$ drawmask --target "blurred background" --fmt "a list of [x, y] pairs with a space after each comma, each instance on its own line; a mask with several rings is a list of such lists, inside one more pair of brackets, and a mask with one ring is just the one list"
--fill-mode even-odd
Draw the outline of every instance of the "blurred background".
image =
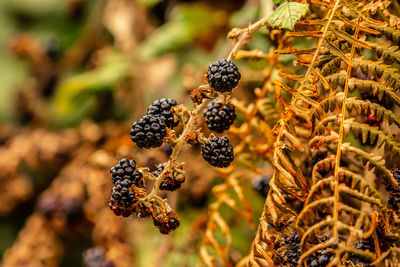
[[[129, 130], [132, 122], [146, 113], [147, 107], [153, 100], [162, 97], [171, 97], [191, 108], [190, 92], [205, 82], [203, 76], [209, 64], [228, 55], [232, 43], [225, 38], [231, 28], [243, 27], [263, 16], [273, 5], [270, 0], [204, 0], [198, 1], [161, 0], [0, 0], [0, 192], [0, 258], [3, 266], [193, 266], [199, 262], [199, 252], [208, 218], [208, 205], [216, 200], [210, 189], [224, 180], [201, 159], [198, 147], [187, 148], [182, 157], [186, 162], [187, 181], [178, 193], [169, 193], [168, 197], [182, 224], [171, 236], [161, 236], [150, 220], [115, 217], [107, 207], [111, 186], [109, 168], [123, 157], [134, 158], [139, 165], [154, 169], [157, 164], [166, 160], [171, 149], [167, 146], [150, 150], [140, 150], [130, 141]], [[231, 227], [233, 242], [230, 257], [234, 263], [247, 253], [255, 231], [247, 221], [228, 208], [222, 208], [221, 212]], [[239, 99], [252, 99], [254, 88], [262, 84], [265, 61], [243, 62], [237, 61], [243, 77], [236, 95]], [[263, 207], [265, 192], [253, 190], [249, 179], [243, 183], [243, 188], [248, 188], [246, 198], [251, 205], [253, 218], [256, 223]], [[248, 46], [268, 52], [272, 42], [262, 30]], [[238, 123], [244, 119], [238, 114]]]

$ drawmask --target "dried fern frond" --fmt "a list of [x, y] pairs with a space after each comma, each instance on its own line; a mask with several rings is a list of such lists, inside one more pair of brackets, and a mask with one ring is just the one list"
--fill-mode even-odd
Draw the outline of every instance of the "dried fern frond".
[[[375, 11], [387, 8], [391, 2], [372, 1], [365, 7], [365, 1], [336, 1], [332, 4], [313, 1], [311, 14], [299, 23], [298, 31], [286, 33], [287, 38], [316, 38], [316, 46], [302, 49], [303, 53], [290, 46], [278, 51], [278, 54], [291, 54], [297, 58], [296, 65], [290, 74], [280, 73], [284, 80], [274, 81], [278, 97], [282, 90], [290, 94], [290, 102], [285, 102], [285, 112], [274, 128], [276, 135], [273, 158], [274, 171], [259, 228], [249, 255], [241, 264], [251, 266], [276, 265], [287, 266], [306, 265], [333, 266], [375, 262], [396, 263], [396, 247], [393, 243], [399, 236], [399, 229], [392, 221], [397, 221], [397, 207], [392, 195], [389, 202], [381, 193], [397, 194], [399, 183], [392, 168], [399, 166], [400, 143], [398, 137], [400, 133], [400, 118], [397, 107], [400, 103], [397, 93], [400, 87], [400, 74], [397, 66], [392, 64], [399, 61], [398, 48], [400, 33], [396, 28], [387, 26], [381, 13]], [[292, 75], [294, 71], [305, 75]], [[369, 243], [368, 248], [359, 245]], [[322, 255], [328, 260], [321, 262]], [[279, 243], [285, 248], [277, 249]]]

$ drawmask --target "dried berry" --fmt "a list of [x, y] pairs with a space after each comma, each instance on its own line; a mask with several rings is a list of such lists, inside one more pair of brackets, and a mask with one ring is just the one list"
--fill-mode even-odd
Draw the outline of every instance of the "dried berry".
[[215, 167], [225, 168], [229, 166], [234, 159], [233, 148], [229, 141], [227, 137], [224, 136], [220, 138], [215, 136], [206, 141], [202, 146], [202, 154], [204, 159], [211, 165]]
[[234, 63], [225, 59], [221, 59], [209, 65], [207, 75], [207, 77], [210, 87], [219, 92], [231, 92], [237, 85], [241, 77], [241, 75], [238, 69]]
[[159, 116], [168, 128], [172, 128], [178, 125], [178, 121], [175, 121], [174, 116], [171, 110], [172, 107], [177, 105], [177, 103], [174, 99], [170, 98], [166, 99], [167, 98], [162, 98], [157, 100], [156, 100], [149, 106], [147, 114], [150, 115], [155, 116]]
[[[171, 176], [173, 175], [167, 175], [163, 180], [161, 183], [159, 188], [162, 190], [171, 191], [173, 191], [180, 188], [182, 183], [184, 182], [184, 180], [180, 180], [178, 181], [172, 177]], [[156, 169], [153, 173], [153, 175], [157, 177], [161, 174], [164, 169], [164, 164], [159, 164]]]
[[162, 140], [166, 135], [166, 125], [159, 116], [145, 115], [137, 121], [133, 123], [132, 128], [130, 132], [132, 141], [136, 143], [138, 147], [145, 148], [153, 148], [161, 146], [163, 142]]
[[214, 101], [212, 101], [208, 106], [208, 108], [204, 111], [204, 115], [206, 119], [207, 126], [210, 130], [222, 133], [224, 130], [228, 130], [233, 123], [236, 118], [235, 111], [235, 107], [230, 104], [224, 104]]
[[180, 223], [176, 216], [176, 214], [172, 212], [170, 212], [160, 218], [156, 216], [153, 217], [153, 222], [156, 227], [158, 227], [161, 234], [168, 234], [170, 233], [179, 227]]

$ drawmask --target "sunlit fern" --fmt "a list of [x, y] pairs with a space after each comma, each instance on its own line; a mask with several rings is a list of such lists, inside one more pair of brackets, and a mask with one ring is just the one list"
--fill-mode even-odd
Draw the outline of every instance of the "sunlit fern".
[[[334, 255], [327, 266], [350, 265], [352, 257], [359, 257], [363, 262], [377, 264], [382, 262], [391, 266], [398, 266], [399, 255], [396, 243], [399, 233], [396, 209], [389, 205], [386, 196], [390, 194], [387, 189], [398, 190], [399, 186], [390, 170], [400, 164], [400, 145], [398, 137], [400, 126], [399, 105], [400, 74], [398, 67], [400, 56], [400, 30], [387, 25], [382, 11], [371, 14], [373, 0], [365, 9], [366, 1], [338, 1], [333, 2], [312, 1], [308, 15], [297, 24], [294, 32], [283, 33], [286, 38], [316, 38], [315, 47], [304, 49], [289, 47], [279, 51], [280, 55], [290, 52], [297, 57], [295, 70], [297, 75], [281, 73], [284, 80], [274, 82], [278, 92], [287, 91], [291, 96], [290, 102], [285, 104], [285, 112], [275, 127], [277, 137], [274, 146], [274, 171], [259, 228], [249, 255], [241, 264], [256, 266], [294, 266], [287, 260], [284, 249], [276, 249], [286, 244], [282, 241], [291, 233], [296, 233], [301, 238], [298, 265], [309, 264], [309, 259], [324, 250]], [[373, 240], [373, 250], [358, 249], [354, 244], [365, 239]]]

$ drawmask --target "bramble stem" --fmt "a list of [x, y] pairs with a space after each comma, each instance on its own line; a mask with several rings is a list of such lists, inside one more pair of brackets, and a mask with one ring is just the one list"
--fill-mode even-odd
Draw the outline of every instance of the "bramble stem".
[[167, 172], [172, 170], [172, 168], [176, 162], [180, 152], [182, 148], [186, 142], [185, 139], [188, 133], [195, 130], [196, 124], [196, 120], [198, 116], [201, 112], [207, 103], [208, 99], [203, 99], [202, 103], [196, 106], [195, 106], [194, 110], [190, 112], [190, 116], [188, 121], [184, 127], [184, 129], [182, 133], [178, 139], [175, 146], [173, 147], [173, 151], [167, 163], [164, 167], [164, 169], [160, 175], [156, 179], [154, 183], [153, 188], [151, 192], [147, 197], [147, 199], [151, 199], [153, 197], [158, 194], [159, 187], [162, 181], [165, 177]]

